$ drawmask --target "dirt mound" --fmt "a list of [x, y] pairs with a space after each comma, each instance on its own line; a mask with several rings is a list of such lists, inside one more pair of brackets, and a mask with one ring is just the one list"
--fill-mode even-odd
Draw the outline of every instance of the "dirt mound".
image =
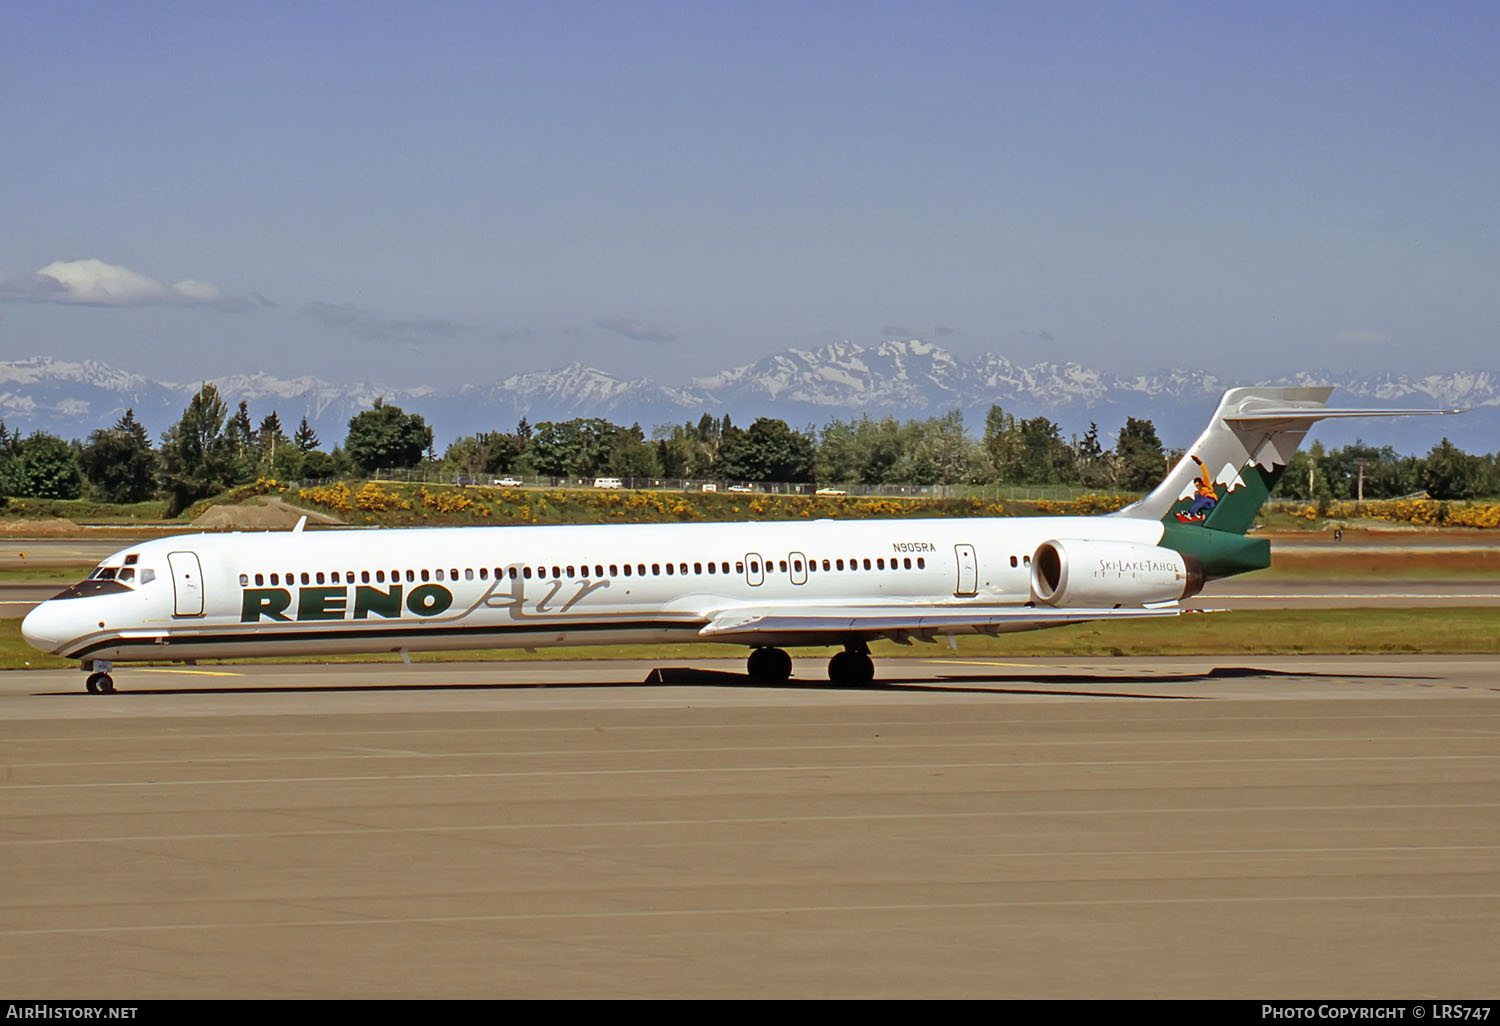
[[300, 514], [284, 509], [257, 504], [219, 505], [212, 506], [192, 522], [195, 527], [207, 530], [253, 530], [288, 529], [296, 525]]
[[6, 534], [23, 535], [28, 537], [39, 536], [72, 534], [80, 530], [77, 524], [67, 518], [52, 518], [43, 520], [0, 520], [0, 530]]
[[207, 530], [272, 530], [293, 528], [303, 515], [307, 516], [310, 523], [341, 524], [338, 519], [312, 511], [304, 511], [272, 497], [254, 497], [241, 504], [211, 506], [192, 522], [193, 526]]

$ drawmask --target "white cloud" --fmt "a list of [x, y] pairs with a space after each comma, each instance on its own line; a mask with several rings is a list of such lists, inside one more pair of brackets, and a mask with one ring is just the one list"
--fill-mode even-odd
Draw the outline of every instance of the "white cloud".
[[72, 261], [54, 261], [33, 274], [16, 277], [0, 273], [0, 299], [66, 304], [119, 307], [161, 305], [206, 306], [224, 310], [247, 310], [251, 304], [244, 300], [226, 296], [217, 286], [189, 278], [168, 285], [135, 271], [92, 258]]

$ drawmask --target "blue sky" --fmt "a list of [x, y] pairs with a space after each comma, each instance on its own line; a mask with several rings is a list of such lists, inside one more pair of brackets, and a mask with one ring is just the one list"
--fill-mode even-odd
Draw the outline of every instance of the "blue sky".
[[674, 381], [791, 347], [919, 335], [967, 355], [991, 349], [1018, 361], [1075, 360], [1112, 372], [1189, 365], [1245, 380], [1322, 367], [1419, 371], [1496, 368], [1500, 318], [1500, 3], [623, 3], [77, 3], [10, 0], [0, 24], [0, 357], [92, 358], [179, 381], [252, 370], [446, 386], [581, 360], [609, 371]]

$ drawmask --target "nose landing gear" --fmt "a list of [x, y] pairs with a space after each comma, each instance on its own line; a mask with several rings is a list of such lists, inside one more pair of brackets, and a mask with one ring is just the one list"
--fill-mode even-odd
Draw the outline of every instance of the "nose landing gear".
[[86, 691], [91, 694], [106, 694], [115, 692], [114, 682], [108, 671], [112, 668], [112, 664], [105, 661], [94, 661], [81, 667], [89, 674], [86, 680]]

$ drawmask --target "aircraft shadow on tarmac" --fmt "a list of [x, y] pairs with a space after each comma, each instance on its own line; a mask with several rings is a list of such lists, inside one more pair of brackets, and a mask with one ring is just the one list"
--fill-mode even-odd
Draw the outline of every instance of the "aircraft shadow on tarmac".
[[[1106, 689], [1123, 685], [1161, 687], [1237, 679], [1282, 678], [1418, 681], [1437, 679], [1424, 675], [1314, 672], [1243, 667], [1217, 667], [1199, 672], [1157, 674], [1135, 677], [1115, 673], [1033, 672], [943, 674], [932, 677], [889, 678], [860, 685], [836, 685], [814, 677], [777, 684], [753, 681], [747, 674], [687, 667], [657, 667], [642, 681], [522, 681], [403, 683], [392, 680], [365, 684], [233, 685], [132, 689], [127, 681], [114, 695], [123, 697], [360, 692], [414, 692], [540, 689], [603, 690], [642, 686], [712, 686], [725, 688], [928, 693], [946, 693], [1180, 700], [1208, 700], [1213, 696], [1188, 694], [1158, 694]], [[80, 690], [35, 693], [40, 696], [87, 696]], [[1067, 690], [1068, 685], [1089, 690]]]

